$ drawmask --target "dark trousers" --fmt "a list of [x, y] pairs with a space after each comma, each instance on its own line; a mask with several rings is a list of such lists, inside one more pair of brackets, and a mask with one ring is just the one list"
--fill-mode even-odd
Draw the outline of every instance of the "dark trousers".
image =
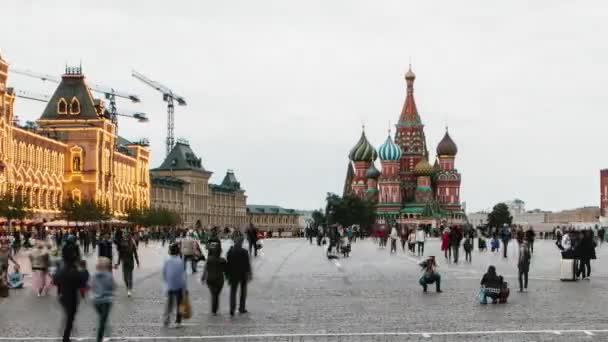
[[457, 244], [452, 246], [453, 252], [453, 259], [454, 263], [456, 263], [458, 262], [459, 250], [459, 244]]
[[100, 303], [95, 305], [95, 309], [98, 314], [97, 340], [97, 342], [103, 341], [104, 334], [107, 322], [111, 307], [111, 303]]
[[83, 245], [83, 251], [86, 255], [87, 254], [89, 253], [90, 243], [87, 241], [85, 241]]
[[133, 273], [134, 265], [127, 264], [123, 263], [122, 266], [123, 278], [125, 285], [128, 290], [131, 290], [133, 286]]
[[391, 246], [390, 251], [391, 253], [396, 252], [397, 248], [397, 243], [396, 245], [397, 240], [395, 239], [391, 239]]
[[471, 250], [469, 250], [465, 249], [465, 260], [469, 262], [472, 262], [472, 257]]
[[77, 310], [78, 302], [77, 298], [72, 300], [59, 300], [62, 306], [65, 314], [65, 321], [63, 337], [63, 342], [69, 342], [73, 326], [73, 324]]
[[534, 240], [530, 241], [528, 241], [529, 248], [531, 253], [535, 252], [534, 251]]
[[528, 275], [529, 271], [527, 270], [525, 270], [519, 269], [518, 275], [519, 285], [520, 290], [525, 289], [527, 289], [528, 285]]
[[422, 276], [419, 280], [419, 282], [425, 292], [427, 291], [427, 286], [430, 284], [435, 283], [436, 285], [436, 291], [440, 291], [441, 287], [441, 276], [437, 273], [434, 273], [430, 274], [426, 274]]
[[222, 285], [213, 284], [208, 284], [208, 287], [210, 291], [211, 295], [211, 310], [213, 314], [216, 314], [219, 308], [219, 297], [221, 293], [223, 287], [223, 283]]
[[503, 241], [503, 257], [506, 258], [507, 258], [508, 241]]
[[[252, 252], [254, 256], [257, 257], [257, 243], [258, 242], [249, 240], [248, 242], [249, 242], [248, 246], [249, 254], [252, 255]], [[312, 238], [311, 241], [312, 243]]]
[[580, 261], [580, 265], [577, 274], [577, 276], [582, 276], [583, 279], [590, 276], [591, 272], [591, 265], [590, 258], [581, 258]]
[[183, 292], [182, 288], [177, 290], [169, 290], [167, 293], [168, 299], [164, 315], [164, 325], [169, 325], [170, 315], [173, 310], [174, 305], [175, 306], [176, 312], [176, 323], [181, 323], [181, 315], [179, 311], [179, 307], [182, 301]]
[[418, 254], [419, 256], [424, 255], [424, 244], [426, 243], [422, 242], [417, 242], [417, 248]]
[[448, 262], [451, 258], [452, 250], [450, 246], [449, 246], [445, 249], [444, 254], [446, 259], [448, 259]]
[[401, 243], [402, 251], [405, 251], [405, 247], [406, 241], [407, 240], [401, 239]]
[[240, 286], [240, 295], [239, 308], [239, 312], [242, 312], [246, 310], [247, 285], [247, 280], [239, 280], [241, 281], [231, 282], [230, 287], [230, 312], [233, 313], [235, 312], [236, 304], [236, 295], [238, 287]]
[[183, 258], [184, 265], [184, 269], [186, 269], [187, 263], [189, 260], [191, 263], [192, 274], [197, 272], [197, 258], [193, 255], [184, 255]]

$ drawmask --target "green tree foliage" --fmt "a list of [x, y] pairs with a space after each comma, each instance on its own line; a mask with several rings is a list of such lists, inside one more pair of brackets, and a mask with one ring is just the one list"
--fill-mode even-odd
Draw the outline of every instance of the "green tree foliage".
[[312, 212], [313, 225], [316, 227], [326, 224], [326, 217], [322, 210], [316, 210]]
[[62, 215], [65, 220], [69, 222], [95, 222], [107, 220], [112, 217], [110, 210], [102, 204], [91, 200], [83, 200], [79, 202], [69, 199], [64, 202], [62, 209]]
[[181, 224], [181, 216], [177, 212], [164, 208], [147, 208], [145, 209], [132, 209], [128, 211], [126, 220], [131, 223], [144, 226], [175, 226]]
[[491, 227], [500, 227], [504, 225], [504, 224], [511, 225], [513, 217], [510, 214], [508, 207], [505, 203], [498, 203], [493, 207], [492, 212], [488, 214], [488, 225]]
[[329, 223], [332, 224], [338, 223], [347, 226], [357, 224], [363, 227], [367, 227], [375, 222], [375, 208], [373, 203], [352, 195], [348, 195], [344, 197], [340, 197], [334, 194], [329, 194], [327, 198], [327, 205], [326, 212], [329, 217]]
[[26, 201], [22, 200], [21, 196], [13, 196], [9, 194], [5, 194], [0, 197], [0, 216], [6, 218], [10, 223], [14, 220], [21, 220], [29, 216], [28, 206]]

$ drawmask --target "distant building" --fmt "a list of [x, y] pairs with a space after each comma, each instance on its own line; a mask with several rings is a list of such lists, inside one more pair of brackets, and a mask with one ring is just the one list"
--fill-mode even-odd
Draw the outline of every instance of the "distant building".
[[517, 215], [524, 214], [526, 210], [525, 209], [525, 202], [520, 199], [515, 199], [511, 201], [506, 201], [504, 202], [507, 206], [511, 215]]
[[247, 224], [246, 197], [245, 193], [232, 170], [228, 170], [221, 184], [208, 184], [212, 172], [205, 170], [201, 161], [192, 150], [187, 140], [179, 139], [160, 167], [150, 170], [152, 183], [151, 198], [151, 206], [157, 208], [162, 207], [178, 212], [182, 218], [182, 224], [186, 227], [193, 227], [197, 226], [206, 227], [213, 226], [242, 228]]
[[607, 213], [606, 209], [608, 208], [608, 169], [603, 169], [601, 170], [600, 171], [600, 202], [601, 216], [608, 216]]
[[575, 223], [583, 223], [598, 222], [600, 214], [600, 207], [584, 207], [570, 210], [564, 210], [559, 212], [547, 214], [547, 223], [560, 223], [564, 224]]
[[280, 230], [287, 232], [297, 232], [300, 228], [300, 219], [302, 216], [299, 212], [293, 209], [287, 209], [274, 205], [247, 205], [247, 222], [252, 224], [262, 231], [278, 232]]

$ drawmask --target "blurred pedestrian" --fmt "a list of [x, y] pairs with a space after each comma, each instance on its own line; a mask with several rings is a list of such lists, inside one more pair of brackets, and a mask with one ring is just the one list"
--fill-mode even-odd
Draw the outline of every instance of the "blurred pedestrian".
[[397, 240], [399, 239], [399, 235], [396, 227], [393, 226], [391, 229], [390, 236], [391, 243], [390, 252], [391, 254], [397, 252]]
[[128, 236], [121, 238], [118, 247], [118, 252], [119, 256], [118, 261], [115, 265], [116, 269], [122, 263], [122, 267], [123, 279], [125, 283], [127, 290], [127, 296], [130, 297], [132, 296], [133, 283], [133, 270], [136, 263], [138, 268], [140, 264], [137, 251], [136, 242], [132, 238]]
[[48, 289], [47, 284], [48, 272], [50, 265], [50, 256], [48, 250], [46, 250], [43, 241], [37, 241], [36, 246], [29, 256], [31, 265], [32, 273], [32, 287], [38, 296], [46, 295]]
[[112, 264], [110, 259], [105, 257], [99, 257], [97, 260], [96, 271], [91, 281], [91, 295], [93, 304], [98, 315], [97, 336], [97, 342], [103, 341], [108, 318], [111, 309], [113, 297], [113, 293], [116, 286], [112, 274]]
[[230, 285], [230, 312], [231, 316], [234, 316], [236, 305], [236, 294], [240, 286], [239, 313], [243, 314], [249, 312], [246, 310], [247, 284], [252, 278], [252, 271], [248, 252], [242, 247], [243, 239], [239, 237], [227, 253], [227, 274]]
[[202, 282], [206, 282], [211, 294], [211, 311], [213, 315], [216, 315], [219, 308], [219, 297], [224, 285], [224, 279], [227, 269], [227, 263], [225, 259], [220, 256], [220, 247], [218, 243], [212, 243], [209, 247], [209, 253], [203, 274], [201, 280]]
[[171, 244], [169, 250], [170, 258], [164, 262], [162, 273], [167, 293], [167, 302], [164, 314], [163, 326], [168, 327], [170, 320], [170, 314], [175, 306], [176, 316], [175, 327], [180, 327], [182, 318], [179, 309], [183, 296], [185, 290], [186, 292], [186, 281], [185, 283], [186, 272], [183, 266], [183, 262], [179, 256], [180, 249], [177, 244]]
[[[258, 235], [258, 231], [256, 227], [252, 224], [251, 223], [246, 232], [246, 238], [247, 236], [249, 255], [252, 255], [253, 252], [254, 257], [257, 257], [258, 250], [257, 245]], [[312, 244], [312, 235], [310, 235], [310, 241]]]
[[525, 239], [519, 247], [518, 270], [519, 292], [527, 291], [528, 283], [528, 276], [530, 264], [531, 255], [528, 243]]
[[419, 226], [416, 232], [416, 236], [417, 254], [419, 256], [423, 256], [424, 254], [424, 248], [426, 237], [426, 233], [423, 227]]
[[53, 278], [53, 282], [57, 287], [58, 291], [59, 301], [63, 308], [65, 315], [65, 321], [63, 337], [63, 342], [69, 342], [73, 325], [79, 302], [80, 292], [78, 290], [86, 285], [85, 279], [79, 270], [78, 265], [80, 258], [74, 235], [69, 235], [62, 251], [62, 265], [55, 274]]

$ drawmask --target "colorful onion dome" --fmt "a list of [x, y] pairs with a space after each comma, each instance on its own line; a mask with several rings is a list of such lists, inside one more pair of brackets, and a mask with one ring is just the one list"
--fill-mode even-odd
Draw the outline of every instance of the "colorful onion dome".
[[445, 135], [438, 145], [436, 151], [438, 156], [454, 156], [457, 154], [458, 150], [456, 145], [452, 139], [451, 138], [447, 130], [447, 128], [445, 134]]
[[372, 162], [369, 168], [367, 169], [366, 174], [366, 178], [378, 179], [381, 174], [380, 171], [376, 168], [374, 163]]
[[391, 138], [390, 133], [383, 145], [381, 145], [378, 151], [380, 159], [383, 160], [395, 161], [400, 159], [402, 155], [402, 152], [399, 146], [394, 143]]
[[416, 174], [420, 176], [430, 176], [434, 174], [435, 170], [433, 166], [425, 159], [423, 157], [416, 165], [414, 169], [415, 174]]
[[351, 150], [349, 154], [349, 159], [354, 162], [361, 161], [374, 162], [377, 158], [377, 153], [375, 149], [369, 142], [366, 137], [363, 131], [361, 137], [356, 144]]

